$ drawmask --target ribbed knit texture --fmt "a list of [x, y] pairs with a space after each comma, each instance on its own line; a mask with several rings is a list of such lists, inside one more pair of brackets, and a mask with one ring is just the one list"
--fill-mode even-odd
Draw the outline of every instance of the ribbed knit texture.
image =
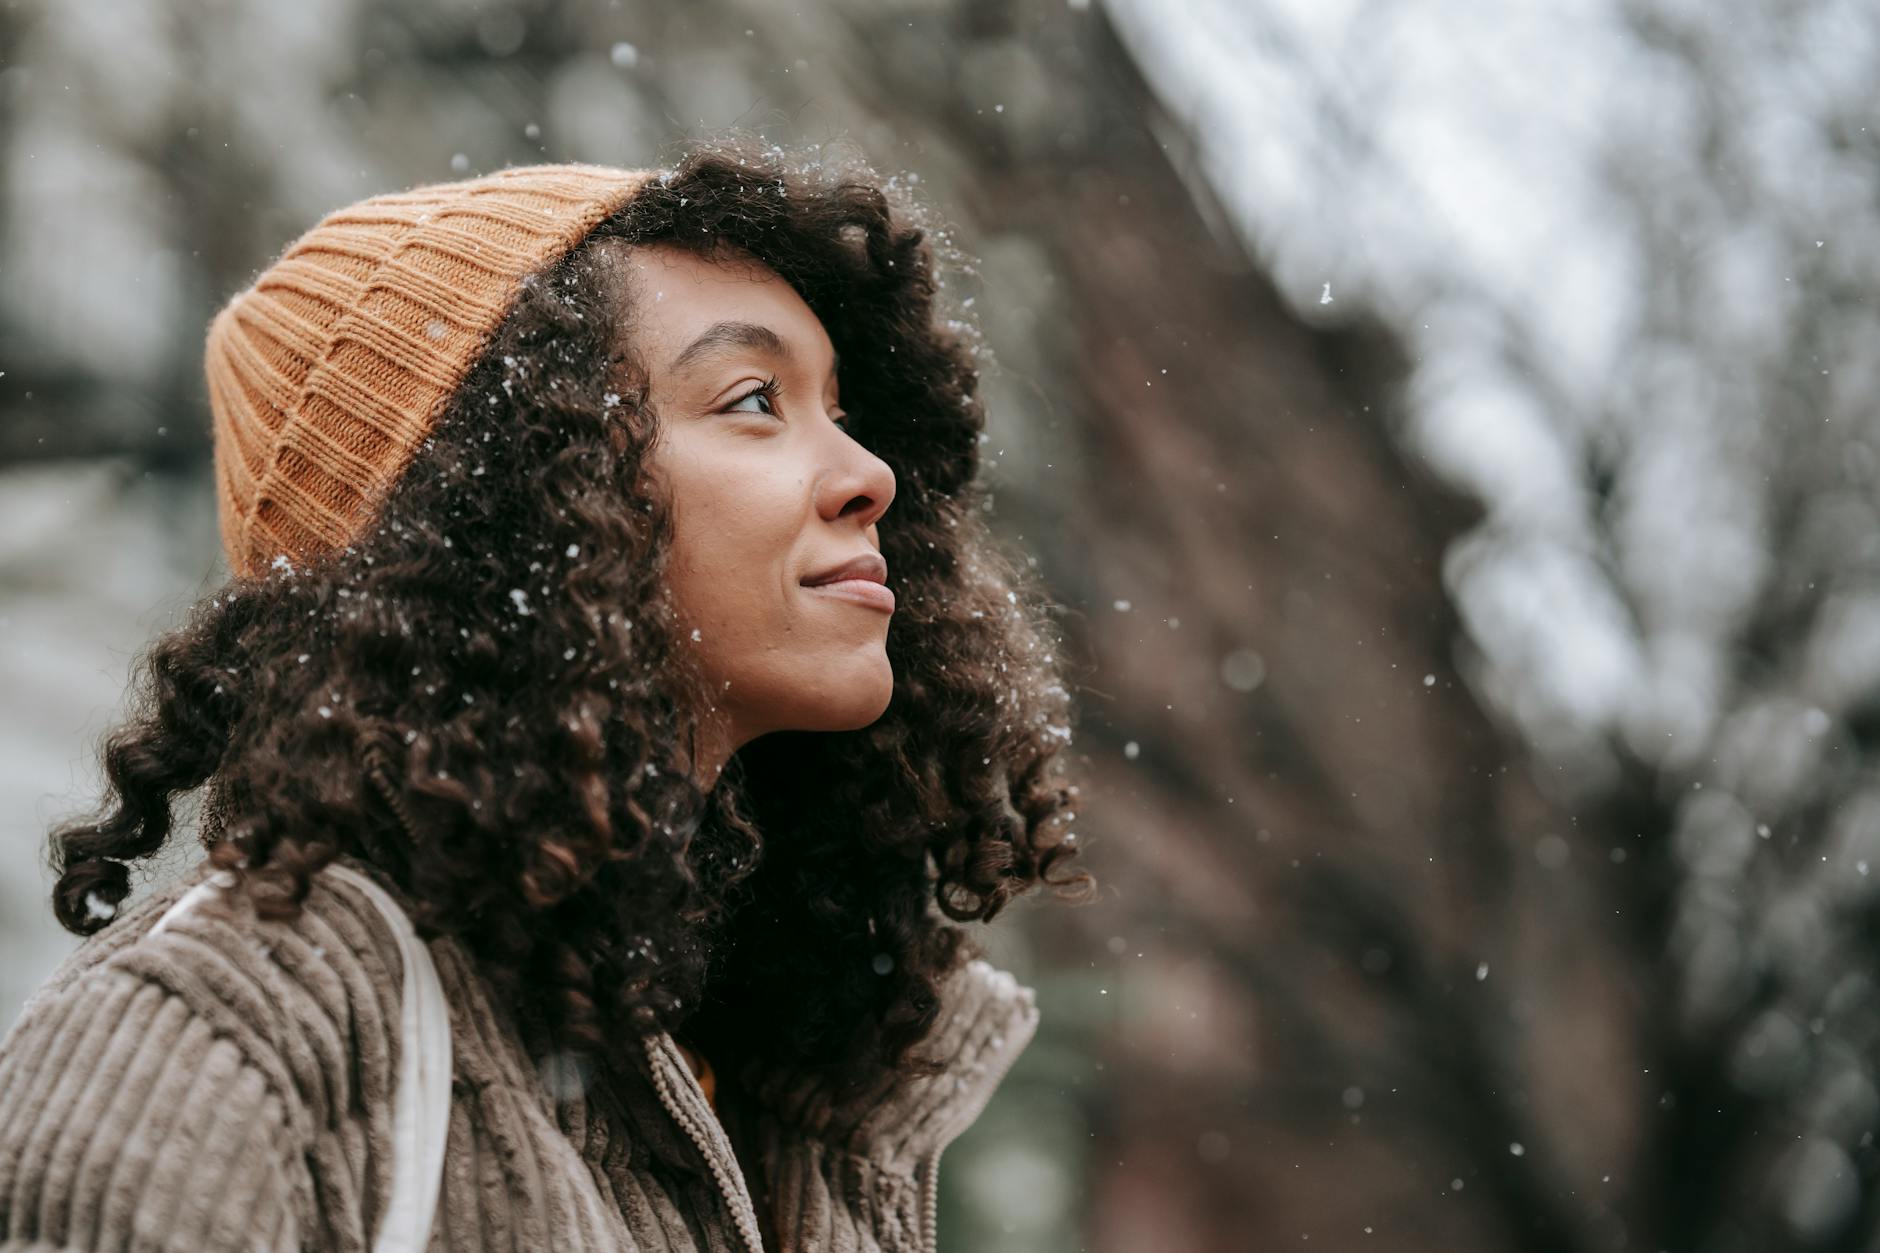
[[[0, 1047], [0, 1252], [65, 1250], [367, 1250], [387, 1195], [401, 969], [395, 938], [365, 896], [339, 879], [320, 878], [297, 922], [271, 923], [205, 903], [154, 937], [147, 932], [188, 883], [151, 895], [83, 944], [37, 993]], [[945, 1144], [969, 1126], [1038, 1025], [1033, 991], [981, 961], [962, 969], [945, 988], [936, 1049], [953, 1059], [947, 1074], [874, 1092], [833, 1093], [788, 1074], [721, 1066], [715, 1112], [668, 1034], [656, 1036], [650, 1057], [569, 1084], [498, 1005], [461, 944], [443, 938], [429, 944], [452, 1012], [453, 1100], [445, 1169], [431, 1249], [608, 1250], [751, 1250], [735, 1212], [748, 1193], [768, 1250], [932, 1253], [923, 1242], [923, 1181]], [[707, 1142], [701, 1153], [684, 1121]]]
[[512, 167], [482, 177], [378, 195], [330, 213], [285, 249], [281, 257], [217, 313], [208, 330], [204, 362], [212, 419], [220, 532], [232, 572], [251, 577], [282, 555], [295, 562], [355, 540], [385, 490], [395, 483], [512, 305], [526, 276], [565, 254], [655, 172], [568, 163]]

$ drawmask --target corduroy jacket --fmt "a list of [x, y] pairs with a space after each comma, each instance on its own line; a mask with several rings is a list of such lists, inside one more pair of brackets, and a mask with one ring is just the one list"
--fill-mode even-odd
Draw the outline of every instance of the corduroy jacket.
[[[297, 921], [263, 922], [244, 909], [195, 909], [153, 935], [154, 922], [205, 870], [183, 882], [149, 895], [80, 946], [34, 995], [0, 1046], [0, 1253], [51, 1253], [55, 1250], [368, 1250], [388, 1193], [402, 967], [394, 934], [360, 891], [336, 876], [319, 876]], [[715, 1112], [671, 1036], [660, 1032], [603, 1073], [584, 1073], [532, 1048], [456, 940], [429, 942], [449, 1006], [453, 1046], [451, 1124], [430, 1249], [767, 1253], [932, 1253], [935, 1182], [941, 1150], [974, 1121], [1038, 1026], [1034, 991], [981, 960], [950, 977], [930, 1050], [952, 1059], [946, 1073], [870, 1094], [835, 1094], [797, 1076], [720, 1064]]]

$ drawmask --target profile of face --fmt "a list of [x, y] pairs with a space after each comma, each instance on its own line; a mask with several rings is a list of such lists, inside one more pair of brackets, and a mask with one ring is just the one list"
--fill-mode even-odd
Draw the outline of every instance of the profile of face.
[[[885, 647], [894, 600], [884, 585], [866, 581], [881, 575], [879, 524], [895, 493], [893, 469], [850, 436], [839, 401], [836, 351], [824, 327], [796, 290], [774, 271], [746, 255], [719, 262], [668, 244], [624, 248], [635, 300], [633, 340], [647, 371], [648, 397], [660, 423], [647, 468], [672, 501], [674, 532], [668, 584], [682, 622], [681, 642], [697, 649], [716, 698], [704, 729], [698, 770], [708, 783], [742, 744], [775, 730], [835, 731], [861, 728], [878, 719], [890, 704], [894, 678]], [[875, 563], [875, 574], [816, 587], [812, 580], [856, 560]]]

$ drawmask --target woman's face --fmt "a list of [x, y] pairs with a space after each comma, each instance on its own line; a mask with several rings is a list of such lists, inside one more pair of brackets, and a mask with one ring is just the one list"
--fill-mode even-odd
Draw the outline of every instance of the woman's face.
[[649, 467], [674, 504], [675, 539], [668, 580], [683, 622], [682, 643], [692, 634], [716, 696], [698, 766], [708, 784], [741, 744], [774, 730], [851, 730], [873, 723], [891, 702], [893, 675], [885, 649], [893, 595], [866, 586], [814, 587], [805, 582], [854, 559], [879, 558], [879, 521], [895, 495], [894, 472], [845, 431], [832, 343], [819, 320], [789, 283], [748, 257], [718, 264], [668, 244], [625, 249], [635, 304], [634, 339], [648, 372], [649, 397], [660, 424]]

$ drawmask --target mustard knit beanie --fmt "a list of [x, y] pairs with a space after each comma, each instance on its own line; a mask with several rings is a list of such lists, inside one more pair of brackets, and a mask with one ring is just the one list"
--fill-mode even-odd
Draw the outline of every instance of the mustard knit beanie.
[[367, 526], [381, 497], [398, 479], [519, 295], [525, 277], [564, 256], [656, 172], [570, 163], [511, 167], [480, 177], [376, 196], [327, 214], [216, 314], [208, 329], [205, 364], [211, 410], [219, 528], [231, 571], [250, 578], [284, 558], [291, 564], [347, 545]]

